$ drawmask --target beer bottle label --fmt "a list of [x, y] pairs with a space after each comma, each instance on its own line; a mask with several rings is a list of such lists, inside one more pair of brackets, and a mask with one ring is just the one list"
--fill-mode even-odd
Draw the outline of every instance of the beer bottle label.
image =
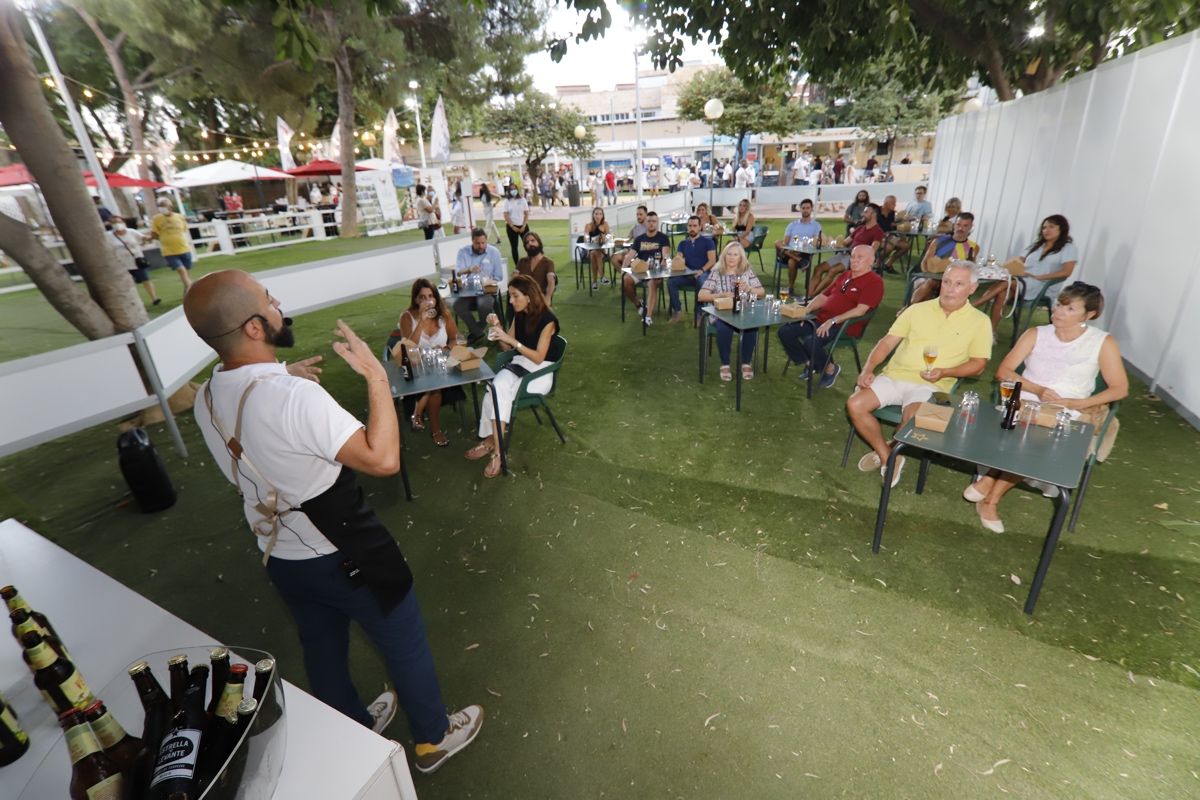
[[32, 670], [36, 671], [49, 666], [55, 662], [58, 658], [58, 654], [54, 652], [44, 640], [26, 651], [29, 658], [29, 664]]
[[76, 669], [68, 679], [62, 682], [59, 687], [67, 702], [79, 710], [84, 710], [96, 701], [83, 677]]
[[126, 732], [110, 711], [90, 723], [103, 749], [107, 750], [119, 742], [126, 736]]
[[86, 790], [86, 797], [90, 800], [123, 800], [124, 792], [124, 782], [123, 775], [119, 773], [103, 779]]
[[7, 607], [10, 613], [19, 609], [22, 609], [28, 612], [32, 615], [32, 609], [26, 601], [19, 595], [15, 595], [7, 601]]
[[88, 724], [79, 724], [66, 731], [65, 735], [71, 762], [75, 764], [88, 755], [99, 752], [101, 748], [96, 737]]
[[243, 684], [230, 682], [226, 684], [214, 713], [218, 717], [224, 717], [232, 722], [236, 722], [237, 714], [237, 708], [243, 697]]
[[14, 626], [15, 628], [14, 634], [18, 641], [22, 638], [25, 633], [32, 632], [37, 632], [45, 637], [46, 633], [32, 617], [27, 617], [25, 621]]
[[201, 731], [194, 729], [181, 728], [171, 731], [167, 738], [162, 742], [150, 787], [171, 779], [191, 779], [194, 775], [199, 749]]
[[11, 710], [5, 705], [0, 712], [0, 726], [4, 727], [14, 735], [19, 744], [23, 744], [28, 741], [28, 735], [23, 731]]

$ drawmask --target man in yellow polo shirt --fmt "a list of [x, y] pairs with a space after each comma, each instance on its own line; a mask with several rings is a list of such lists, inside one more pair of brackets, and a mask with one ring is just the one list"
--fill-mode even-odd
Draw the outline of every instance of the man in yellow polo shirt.
[[176, 271], [183, 283], [185, 292], [190, 288], [192, 282], [189, 276], [189, 271], [192, 265], [192, 255], [189, 230], [186, 218], [175, 211], [171, 200], [166, 197], [159, 197], [157, 203], [160, 213], [152, 218], [150, 238], [159, 240], [161, 244], [161, 252], [167, 264]]
[[[930, 399], [934, 391], [950, 391], [956, 379], [977, 376], [983, 371], [991, 355], [992, 333], [989, 318], [967, 301], [979, 283], [974, 264], [958, 259], [950, 264], [943, 275], [941, 293], [938, 298], [911, 305], [903, 311], [886, 334], [873, 348], [857, 381], [858, 390], [847, 401], [848, 415], [857, 432], [872, 449], [858, 463], [860, 471], [884, 470], [892, 447], [883, 437], [880, 425], [872, 412], [883, 406], [900, 405], [904, 422], [913, 417], [921, 403]], [[904, 460], [902, 456], [897, 459], [892, 486], [898, 483]], [[928, 369], [923, 362], [927, 349], [937, 355]], [[895, 354], [877, 377], [874, 370], [895, 350]]]

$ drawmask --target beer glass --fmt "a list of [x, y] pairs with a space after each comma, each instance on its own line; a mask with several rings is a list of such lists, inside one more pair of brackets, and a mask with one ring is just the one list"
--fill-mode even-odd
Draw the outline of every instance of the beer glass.
[[923, 350], [923, 357], [925, 368], [924, 375], [928, 375], [938, 356], [939, 351], [937, 344], [926, 344]]

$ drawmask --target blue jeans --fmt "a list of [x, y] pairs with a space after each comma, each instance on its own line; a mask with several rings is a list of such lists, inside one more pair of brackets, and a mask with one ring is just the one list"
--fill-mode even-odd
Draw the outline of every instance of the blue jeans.
[[416, 743], [440, 743], [448, 727], [448, 719], [415, 593], [411, 589], [403, 601], [385, 613], [368, 587], [351, 582], [341, 567], [342, 553], [303, 560], [268, 559], [267, 574], [291, 612], [302, 642], [306, 674], [313, 694], [323, 702], [369, 728], [373, 723], [351, 680], [348, 660], [350, 620], [358, 623], [381, 654]]
[[[717, 345], [722, 366], [729, 366], [731, 357], [732, 339], [735, 331], [733, 327], [721, 321], [717, 320], [715, 324]], [[752, 364], [758, 333], [756, 329], [744, 331], [741, 337], [741, 364]]]
[[680, 312], [682, 308], [680, 289], [686, 287], [695, 289], [697, 293], [707, 277], [707, 273], [701, 273], [694, 276], [674, 276], [667, 279], [667, 285], [669, 300], [669, 307], [672, 314]]
[[778, 337], [789, 358], [798, 365], [803, 365], [809, 362], [809, 353], [813, 354], [811, 367], [814, 372], [821, 373], [830, 361], [826, 348], [830, 345], [837, 334], [840, 326], [836, 324], [831, 328], [827, 336], [821, 337], [816, 334], [816, 326], [810, 320], [803, 320], [798, 322], [786, 324], [778, 329]]

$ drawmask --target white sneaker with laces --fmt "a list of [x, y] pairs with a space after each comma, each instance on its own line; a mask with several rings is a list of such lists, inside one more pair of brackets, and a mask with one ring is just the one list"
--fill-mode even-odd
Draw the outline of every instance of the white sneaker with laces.
[[480, 730], [484, 719], [484, 709], [478, 705], [470, 705], [455, 713], [448, 716], [449, 727], [441, 742], [435, 744], [419, 743], [415, 745], [414, 762], [418, 770], [426, 774], [434, 772], [449, 758], [472, 742]]
[[382, 734], [390, 724], [395, 716], [398, 703], [398, 695], [394, 690], [385, 687], [385, 691], [366, 708], [373, 720], [372, 729], [376, 734]]

